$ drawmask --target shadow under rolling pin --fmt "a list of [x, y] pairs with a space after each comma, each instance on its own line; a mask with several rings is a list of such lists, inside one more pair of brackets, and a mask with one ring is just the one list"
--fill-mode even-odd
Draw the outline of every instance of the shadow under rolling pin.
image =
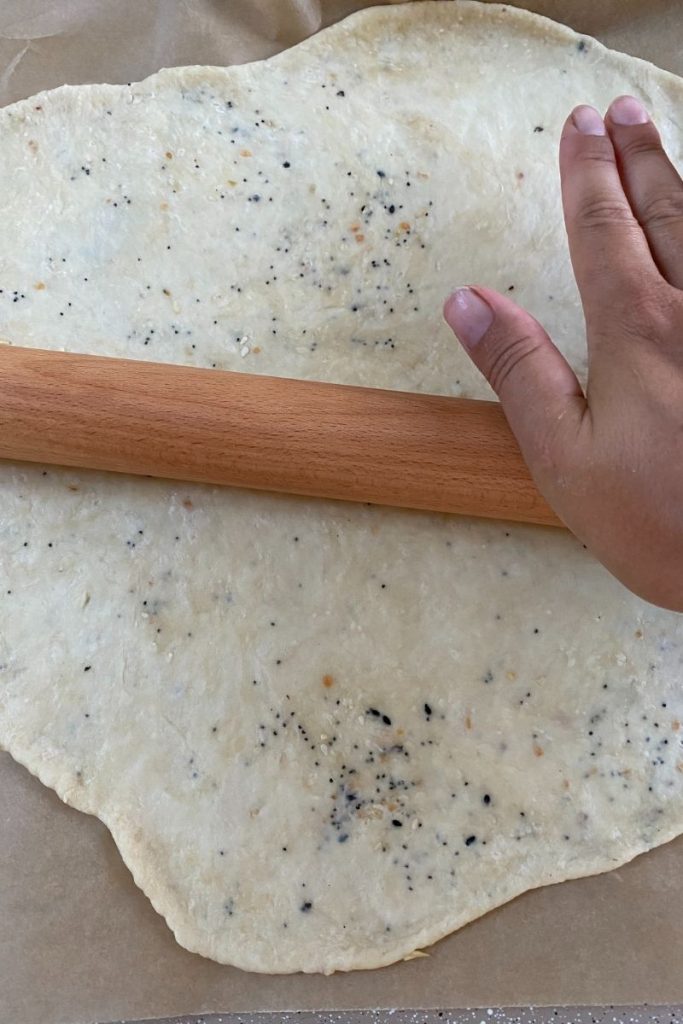
[[498, 403], [297, 380], [108, 357], [84, 355], [0, 344], [0, 458], [391, 506], [557, 526], [563, 525], [537, 490]]

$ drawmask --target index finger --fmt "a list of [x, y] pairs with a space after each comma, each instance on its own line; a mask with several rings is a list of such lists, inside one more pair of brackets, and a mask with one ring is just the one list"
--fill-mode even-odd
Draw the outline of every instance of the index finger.
[[659, 275], [643, 231], [632, 210], [623, 188], [612, 143], [600, 114], [591, 106], [578, 106], [564, 125], [560, 146], [560, 164], [563, 204], [571, 258], [586, 316], [609, 312], [627, 304], [636, 288], [640, 290]]

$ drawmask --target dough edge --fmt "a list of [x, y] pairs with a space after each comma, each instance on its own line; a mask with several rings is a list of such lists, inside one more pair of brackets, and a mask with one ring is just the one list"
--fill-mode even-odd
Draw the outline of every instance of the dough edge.
[[[66, 786], [43, 752], [37, 757], [20, 743], [4, 745], [0, 740], [0, 750], [4, 750], [66, 804], [83, 813], [98, 817], [109, 831], [133, 879], [184, 949], [226, 965], [261, 974], [321, 973], [327, 975], [355, 970], [370, 970], [384, 967], [409, 957], [415, 951], [429, 947], [478, 918], [482, 917], [529, 891], [566, 881], [607, 873], [676, 838], [681, 830], [671, 826], [649, 843], [635, 841], [616, 856], [595, 859], [572, 872], [551, 871], [530, 886], [527, 880], [508, 885], [508, 889], [494, 905], [489, 903], [484, 914], [472, 910], [445, 916], [385, 953], [374, 957], [363, 951], [310, 964], [302, 972], [299, 966], [286, 966], [282, 955], [278, 955], [271, 966], [260, 956], [256, 961], [245, 956], [242, 948], [228, 959], [217, 954], [209, 942], [198, 941], [196, 921], [185, 912], [155, 865], [156, 856], [142, 829], [132, 828], [125, 815], [91, 806], [86, 791]], [[586, 38], [594, 52], [617, 68], [639, 72], [643, 81], [674, 93], [683, 103], [683, 79], [643, 59], [608, 48], [592, 37], [582, 34], [547, 17], [506, 5], [475, 0], [413, 0], [409, 2], [362, 9], [286, 50], [265, 59], [225, 68], [199, 65], [161, 69], [134, 85], [221, 80], [228, 74], [243, 75], [264, 63], [291, 65], [295, 72], [308, 53], [325, 52], [326, 48], [345, 49], [351, 54], [358, 43], [371, 43], [379, 32], [390, 29], [395, 36], [411, 36], [413, 24], [431, 18], [430, 28], [436, 32], [480, 21], [490, 24], [511, 26], [525, 38], [539, 38], [545, 42], [566, 44]], [[87, 92], [89, 98], [106, 96], [134, 86], [103, 84], [67, 85], [42, 92], [6, 107], [0, 115], [5, 118], [30, 112], [37, 98], [75, 92]]]

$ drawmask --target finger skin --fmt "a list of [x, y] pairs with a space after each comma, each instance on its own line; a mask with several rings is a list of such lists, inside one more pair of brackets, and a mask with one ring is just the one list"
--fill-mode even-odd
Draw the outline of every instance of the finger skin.
[[[586, 405], [580, 385], [573, 371], [540, 324], [529, 314], [506, 297], [491, 289], [477, 286], [459, 290], [472, 292], [489, 307], [492, 314], [490, 326], [479, 340], [468, 342], [468, 325], [463, 322], [463, 309], [458, 307], [458, 291], [447, 299], [444, 308], [445, 319], [460, 338], [473, 361], [499, 396], [505, 413], [531, 471], [542, 490], [553, 490], [552, 481], [564, 456], [564, 446], [579, 432]], [[552, 501], [553, 493], [545, 493], [545, 497]]]
[[[644, 232], [655, 261], [664, 278], [675, 287], [683, 289], [683, 181], [664, 151], [659, 133], [642, 106], [630, 97], [618, 97], [609, 107], [605, 121], [615, 153], [618, 168], [625, 192], [635, 216]], [[641, 123], [627, 124], [619, 123], [618, 118], [638, 116], [638, 107], [646, 120]]]
[[560, 167], [564, 213], [572, 263], [587, 320], [595, 322], [604, 321], [605, 316], [627, 316], [630, 298], [660, 278], [644, 233], [633, 212], [623, 189], [611, 140], [608, 135], [583, 134], [577, 127], [576, 110], [565, 123], [560, 144]]
[[[496, 391], [538, 487], [567, 526], [616, 577], [644, 599], [683, 612], [683, 385], [682, 380], [683, 292], [670, 282], [674, 271], [662, 251], [663, 228], [678, 228], [678, 206], [656, 209], [654, 219], [647, 205], [650, 194], [672, 180], [652, 137], [644, 144], [623, 144], [622, 135], [611, 137], [612, 122], [627, 115], [611, 110], [607, 126], [596, 110], [578, 107], [565, 126], [560, 152], [564, 209], [572, 259], [584, 309], [589, 353], [589, 388], [585, 397], [573, 372], [541, 326], [505, 296], [480, 286], [458, 290], [447, 300], [443, 313], [468, 353]], [[636, 172], [627, 161], [646, 155], [656, 160]], [[648, 185], [644, 208], [638, 189]], [[638, 175], [632, 188], [629, 174]]]

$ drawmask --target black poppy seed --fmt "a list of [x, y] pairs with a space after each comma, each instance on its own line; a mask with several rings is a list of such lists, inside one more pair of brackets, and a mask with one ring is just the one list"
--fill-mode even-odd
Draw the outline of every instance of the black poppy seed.
[[304, 901], [300, 907], [301, 912], [307, 913], [312, 909], [313, 905], [312, 901]]
[[465, 845], [469, 847], [469, 846], [473, 845], [476, 841], [476, 835], [469, 835], [465, 840]]
[[490, 805], [491, 802], [491, 798], [490, 794], [486, 793], [482, 798], [483, 803], [486, 805]]

